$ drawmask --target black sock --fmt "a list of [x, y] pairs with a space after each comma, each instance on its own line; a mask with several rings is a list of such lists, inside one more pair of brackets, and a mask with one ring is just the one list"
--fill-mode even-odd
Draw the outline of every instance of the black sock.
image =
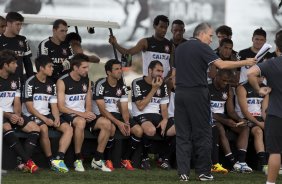
[[64, 160], [64, 155], [66, 155], [62, 152], [58, 152], [55, 158], [57, 160]]
[[132, 155], [136, 149], [137, 147], [141, 142], [141, 138], [137, 137], [134, 135], [132, 135], [130, 139], [129, 147], [130, 145], [129, 150], [128, 148], [126, 152], [122, 158], [124, 160], [130, 160]]
[[75, 160], [83, 160], [83, 157], [81, 153], [75, 153]]
[[143, 138], [143, 157], [142, 155], [143, 159], [149, 158], [148, 157], [148, 153], [151, 146], [151, 144], [148, 138], [144, 137]]
[[108, 160], [112, 160], [111, 155], [111, 149], [114, 143], [114, 137], [110, 137], [107, 143], [105, 151], [105, 159]]
[[238, 161], [241, 162], [245, 162], [246, 154], [246, 150], [240, 149], [238, 151]]
[[229, 160], [232, 165], [233, 166], [236, 162], [234, 155], [231, 153], [228, 154], [224, 156]]
[[95, 151], [94, 155], [95, 161], [103, 160], [104, 154], [100, 152], [96, 151]]
[[52, 155], [48, 157], [47, 157], [50, 163], [54, 160], [54, 159]]
[[39, 136], [39, 132], [33, 131], [29, 133], [24, 145], [24, 148], [29, 158], [30, 156], [31, 158], [34, 149], [37, 145], [37, 143]]
[[13, 130], [10, 130], [5, 132], [3, 137], [4, 141], [8, 144], [9, 147], [15, 151], [17, 155], [21, 157], [22, 161], [25, 163], [30, 159], [24, 150], [18, 139], [15, 134]]
[[266, 154], [265, 152], [259, 152], [257, 153], [258, 161], [258, 167], [257, 165], [258, 169], [257, 167], [258, 170], [262, 170], [263, 166], [266, 165], [267, 165]]

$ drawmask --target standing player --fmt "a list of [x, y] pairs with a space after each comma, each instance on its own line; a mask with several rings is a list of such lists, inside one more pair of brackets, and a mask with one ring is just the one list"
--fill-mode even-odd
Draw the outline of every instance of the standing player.
[[94, 109], [95, 114], [100, 115], [100, 114], [109, 119], [114, 124], [113, 128], [117, 127], [122, 134], [122, 135], [127, 136], [131, 135], [130, 143], [130, 147], [123, 156], [121, 163], [122, 166], [129, 170], [134, 170], [131, 164], [130, 160], [133, 153], [138, 146], [141, 142], [143, 131], [139, 124], [134, 121], [130, 117], [128, 109], [128, 96], [127, 87], [120, 81], [122, 74], [121, 64], [118, 60], [112, 59], [105, 64], [105, 70], [108, 77], [100, 79], [96, 82], [93, 94], [93, 99], [96, 103], [98, 107]]
[[[38, 57], [35, 61], [36, 68], [38, 73], [27, 80], [25, 86], [25, 98], [24, 96], [25, 104], [25, 110], [24, 114], [37, 123], [40, 128], [40, 139], [41, 145], [46, 156], [49, 160], [53, 170], [61, 172], [68, 172], [68, 168], [66, 166], [64, 162], [64, 156], [71, 142], [73, 131], [71, 126], [67, 122], [60, 118], [59, 112], [57, 104], [56, 89], [56, 85], [48, 77], [52, 76], [53, 68], [52, 60], [47, 56], [42, 55]], [[52, 154], [51, 146], [48, 134], [48, 129], [53, 127], [62, 133], [59, 143], [58, 153], [54, 158]]]
[[67, 25], [66, 21], [65, 21], [61, 19], [58, 19], [54, 21], [53, 26], [53, 36], [46, 39], [41, 42], [38, 47], [38, 55], [47, 55], [52, 59], [54, 66], [54, 71], [52, 75], [52, 79], [55, 83], [59, 77], [69, 72], [70, 67], [70, 63], [69, 61], [73, 56], [73, 52], [69, 43], [65, 42], [66, 37], [68, 29], [68, 25]]
[[[258, 52], [266, 42], [266, 35], [267, 37], [265, 30], [264, 30], [261, 28], [257, 29], [253, 32], [252, 43], [253, 41], [253, 43], [251, 47], [247, 48], [242, 50], [238, 53], [241, 60], [243, 60], [247, 58], [251, 58], [255, 57]], [[240, 72], [240, 76], [239, 83], [245, 82], [247, 79], [247, 72], [249, 68], [248, 66], [242, 66]], [[273, 57], [273, 56], [271, 53], [267, 52], [267, 53], [260, 61], [256, 61], [259, 63], [266, 59]]]
[[99, 129], [100, 131], [98, 138], [98, 144], [97, 149], [94, 154], [94, 157], [92, 161], [92, 167], [108, 172], [111, 171], [105, 165], [103, 161], [103, 154], [110, 135], [111, 125], [110, 121], [102, 117], [96, 119], [96, 115], [92, 111], [92, 103], [91, 84], [88, 77], [89, 62], [89, 58], [85, 55], [81, 54], [77, 54], [72, 58], [71, 63], [71, 72], [63, 76], [57, 81], [57, 85], [58, 105], [60, 112], [62, 112], [62, 118], [64, 119], [72, 125], [74, 129], [74, 137], [73, 135], [74, 142], [75, 156], [76, 160], [74, 163], [75, 171], [84, 172], [85, 170], [83, 166], [81, 150], [84, 139], [84, 130], [87, 123], [91, 128], [95, 130]]
[[183, 36], [185, 32], [185, 25], [183, 21], [178, 19], [173, 21], [171, 27], [171, 31], [173, 36], [170, 41], [171, 41], [175, 48], [180, 44], [186, 41], [187, 41]]
[[165, 37], [169, 25], [169, 21], [167, 17], [163, 15], [159, 15], [154, 19], [153, 24], [153, 26], [155, 31], [154, 35], [152, 37], [144, 38], [138, 41], [138, 43], [133, 47], [129, 49], [126, 49], [120, 46], [117, 42], [116, 38], [112, 36], [110, 37], [109, 42], [116, 47], [117, 50], [122, 54], [128, 54], [133, 55], [138, 53], [142, 51], [143, 69], [143, 75], [147, 76], [148, 74], [148, 67], [151, 61], [155, 60], [159, 60], [162, 63], [164, 71], [162, 76], [164, 77], [168, 77], [170, 76], [169, 72], [172, 72], [171, 65], [172, 67], [172, 60], [170, 60], [174, 58], [170, 57], [170, 56], [173, 51], [173, 47], [171, 42], [167, 39]]
[[[168, 121], [168, 107], [169, 99], [167, 91], [167, 85], [163, 81], [162, 76], [164, 71], [162, 63], [158, 60], [154, 60], [149, 64], [148, 69], [148, 76], [144, 76], [140, 78], [133, 80], [132, 85], [132, 111], [134, 118], [141, 126], [145, 135], [143, 140], [144, 140], [143, 158], [142, 161], [141, 168], [146, 169], [150, 169], [148, 154], [148, 150], [150, 145], [149, 139], [157, 133], [164, 137], [174, 128], [172, 123]], [[167, 153], [170, 151], [166, 150], [163, 154], [162, 152], [163, 158], [161, 165], [163, 169], [170, 169], [170, 166]], [[166, 149], [169, 149], [169, 146], [166, 146]]]
[[[32, 63], [30, 59], [32, 55], [29, 45], [25, 36], [19, 35], [19, 33], [22, 27], [22, 25], [24, 21], [24, 17], [20, 14], [16, 12], [9, 12], [6, 16], [7, 27], [6, 28], [5, 32], [1, 35], [0, 36], [0, 50], [7, 49], [14, 51], [18, 57], [17, 64], [18, 66], [16, 70], [16, 74], [22, 78], [23, 74], [23, 66], [24, 66], [26, 73], [27, 77], [29, 77], [33, 75], [33, 70]], [[21, 81], [23, 82], [25, 81], [21, 78]]]
[[[1, 85], [0, 93], [0, 107], [4, 110], [3, 129], [3, 138], [6, 143], [15, 151], [18, 156], [20, 156], [24, 164], [21, 164], [17, 167], [25, 169], [32, 173], [36, 172], [38, 168], [35, 164], [31, 159], [32, 154], [37, 142], [39, 135], [39, 127], [34, 123], [36, 122], [31, 121], [25, 116], [21, 114], [20, 89], [20, 85], [19, 78], [15, 74], [17, 66], [17, 57], [13, 51], [7, 50], [0, 51], [0, 87]], [[22, 148], [21, 144], [15, 134], [14, 128], [18, 128], [25, 132], [29, 134]]]
[[[270, 153], [268, 164], [268, 173], [267, 180], [266, 184], [275, 184], [277, 178], [281, 163], [282, 141], [281, 139], [282, 135], [281, 131], [282, 127], [282, 103], [282, 97], [281, 93], [282, 89], [282, 53], [282, 31], [280, 30], [276, 35], [275, 40], [276, 48], [276, 52], [277, 58], [271, 59], [264, 63], [260, 63], [253, 67], [248, 71], [248, 76], [249, 82], [254, 89], [258, 93], [262, 96], [269, 94], [269, 104], [265, 121], [266, 151]], [[265, 76], [267, 80], [267, 85], [270, 87], [260, 87], [256, 77], [260, 75]]]

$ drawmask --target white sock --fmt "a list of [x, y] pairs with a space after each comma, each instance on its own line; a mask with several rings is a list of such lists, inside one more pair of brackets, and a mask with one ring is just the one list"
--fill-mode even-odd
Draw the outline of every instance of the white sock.
[[268, 182], [267, 180], [266, 184], [274, 184], [276, 183]]

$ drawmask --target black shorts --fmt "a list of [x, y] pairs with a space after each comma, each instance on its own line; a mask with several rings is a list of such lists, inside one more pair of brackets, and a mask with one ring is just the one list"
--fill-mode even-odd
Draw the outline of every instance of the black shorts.
[[[32, 115], [28, 117], [30, 120], [35, 122], [38, 126], [40, 126], [46, 123], [42, 121], [42, 120], [35, 116]], [[43, 115], [49, 119], [52, 119], [54, 122], [55, 119], [52, 114], [47, 114], [49, 115]], [[60, 115], [60, 124], [67, 123]]]
[[280, 118], [276, 116], [271, 115], [267, 115], [265, 123], [265, 133], [266, 151], [269, 153], [282, 153], [282, 118]]
[[23, 117], [24, 121], [23, 125], [20, 125], [11, 123], [9, 119], [4, 117], [3, 121], [3, 125], [5, 123], [9, 123], [13, 129], [23, 129], [28, 123], [32, 121], [33, 120], [31, 120], [26, 116], [22, 114], [20, 115]]
[[[117, 113], [113, 112], [111, 114], [117, 119], [120, 121], [124, 122], [123, 118], [121, 113]], [[131, 128], [138, 124], [138, 122], [134, 121], [134, 119], [130, 117], [129, 119], [130, 127]]]
[[[141, 125], [143, 123], [147, 121], [151, 122], [156, 128], [162, 120], [162, 116], [160, 114], [150, 113], [146, 113], [148, 114], [144, 114], [134, 117], [134, 120]], [[174, 118], [169, 118], [167, 124], [165, 132], [174, 125]], [[160, 132], [160, 128], [158, 128], [157, 132]]]
[[72, 124], [74, 119], [79, 116], [75, 114], [68, 114], [64, 113], [60, 116], [60, 120], [62, 117], [63, 120], [71, 125]]
[[94, 128], [99, 118], [104, 117], [101, 115], [96, 115], [96, 117], [93, 121], [89, 122], [86, 123], [86, 125], [85, 129], [90, 130], [88, 131], [92, 132], [97, 130], [94, 130]]
[[[248, 120], [247, 121], [247, 126], [250, 127], [250, 131], [253, 127], [259, 126], [255, 124], [255, 123]], [[261, 122], [264, 121], [262, 117], [260, 116], [254, 116], [254, 118], [255, 118], [259, 121]]]

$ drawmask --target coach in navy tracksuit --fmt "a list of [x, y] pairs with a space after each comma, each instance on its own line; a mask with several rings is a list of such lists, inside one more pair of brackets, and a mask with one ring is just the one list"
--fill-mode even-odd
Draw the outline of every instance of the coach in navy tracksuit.
[[211, 169], [212, 130], [211, 132], [210, 119], [209, 92], [207, 86], [207, 70], [209, 65], [213, 63], [217, 68], [224, 69], [222, 68], [229, 69], [240, 67], [246, 65], [253, 65], [255, 62], [254, 58], [241, 61], [222, 61], [209, 46], [212, 40], [213, 30], [208, 23], [201, 23], [194, 30], [193, 37], [186, 42], [178, 46], [175, 56], [176, 78], [175, 112], [176, 139], [177, 143], [176, 148], [178, 171], [181, 181], [189, 181], [190, 163], [192, 146], [196, 156], [195, 169], [196, 174], [201, 181], [213, 180], [213, 176], [210, 174]]

